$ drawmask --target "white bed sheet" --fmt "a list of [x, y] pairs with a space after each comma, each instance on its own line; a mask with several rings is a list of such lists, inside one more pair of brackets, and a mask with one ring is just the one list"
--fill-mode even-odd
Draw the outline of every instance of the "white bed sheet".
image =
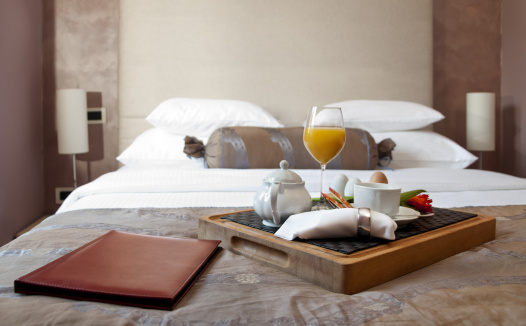
[[[56, 213], [88, 208], [92, 208], [181, 207], [251, 207], [256, 190], [261, 186], [263, 178], [273, 170], [259, 169], [240, 170], [234, 169], [182, 169], [169, 166], [156, 165], [154, 166], [124, 167], [114, 172], [108, 173], [91, 182], [76, 189], [65, 201]], [[424, 189], [429, 193], [435, 207], [449, 208], [456, 207], [522, 205], [526, 204], [526, 179], [494, 172], [471, 169], [410, 168], [393, 171], [387, 170], [383, 171], [388, 178], [389, 183], [401, 186], [403, 191]], [[319, 196], [320, 178], [320, 170], [294, 170], [306, 182], [306, 186], [313, 197]], [[326, 170], [326, 184], [337, 174], [343, 173], [349, 177], [356, 177], [366, 182], [375, 171], [341, 170]]]

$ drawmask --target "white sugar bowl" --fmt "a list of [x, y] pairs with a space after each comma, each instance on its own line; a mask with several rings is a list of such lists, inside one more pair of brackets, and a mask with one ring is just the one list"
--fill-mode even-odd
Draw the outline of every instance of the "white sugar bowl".
[[273, 171], [263, 180], [263, 184], [258, 190], [254, 198], [254, 207], [255, 211], [262, 219], [263, 224], [272, 227], [278, 227], [284, 223], [289, 216], [311, 210], [312, 203], [312, 199], [305, 187], [305, 183], [300, 176], [292, 171], [288, 170], [289, 164], [285, 159], [280, 162], [280, 170]]

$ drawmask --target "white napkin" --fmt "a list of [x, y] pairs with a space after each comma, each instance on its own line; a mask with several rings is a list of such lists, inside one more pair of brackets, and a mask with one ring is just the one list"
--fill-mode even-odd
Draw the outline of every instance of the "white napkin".
[[[352, 237], [357, 234], [357, 208], [344, 208], [342, 209], [334, 209], [330, 210], [314, 211], [291, 215], [277, 231], [274, 235], [287, 240], [292, 240], [297, 237], [304, 239], [316, 239], [333, 238]], [[371, 237], [376, 237], [394, 241], [395, 237], [394, 233], [397, 228], [395, 221], [386, 215], [375, 211], [371, 211]]]

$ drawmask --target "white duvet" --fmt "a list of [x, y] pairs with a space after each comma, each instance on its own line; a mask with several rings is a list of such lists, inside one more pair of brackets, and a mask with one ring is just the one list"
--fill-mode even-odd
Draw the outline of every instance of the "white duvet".
[[[273, 170], [257, 169], [240, 170], [232, 169], [183, 169], [158, 165], [146, 167], [124, 167], [114, 172], [108, 173], [91, 182], [76, 189], [65, 201], [56, 213], [88, 208], [183, 207], [251, 207], [256, 190], [261, 186], [263, 178]], [[433, 206], [445, 208], [474, 206], [526, 205], [526, 179], [493, 172], [470, 169], [411, 168], [393, 171], [385, 170], [389, 183], [401, 186], [403, 191], [425, 189], [433, 201]], [[313, 197], [319, 197], [320, 170], [292, 170], [301, 176]], [[374, 171], [340, 170], [327, 170], [325, 176], [327, 185], [336, 174], [342, 173], [350, 177], [355, 177], [367, 182]]]

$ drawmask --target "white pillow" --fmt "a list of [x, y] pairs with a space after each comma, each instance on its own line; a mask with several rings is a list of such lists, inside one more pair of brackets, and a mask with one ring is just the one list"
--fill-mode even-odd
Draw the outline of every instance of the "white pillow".
[[393, 157], [391, 163], [387, 166], [392, 169], [423, 167], [433, 167], [459, 169], [463, 169], [475, 162], [478, 158], [462, 147], [450, 139], [433, 131], [401, 131], [397, 132], [371, 133], [377, 143], [389, 137], [397, 144], [392, 153]]
[[208, 137], [218, 128], [230, 126], [282, 127], [284, 126], [277, 121], [274, 117], [262, 108], [251, 103], [241, 101], [231, 100], [198, 99], [180, 98], [174, 98], [165, 101], [158, 105], [146, 119], [152, 125], [170, 133], [182, 135], [187, 135], [199, 137]]
[[[148, 165], [155, 165], [166, 164], [188, 168], [204, 168], [204, 158], [190, 158], [183, 152], [184, 148], [184, 140], [185, 136], [167, 133], [160, 129], [154, 128], [145, 131], [138, 136], [116, 159], [127, 166]], [[207, 139], [200, 139], [206, 144]]]
[[325, 105], [328, 107], [341, 107], [343, 116], [345, 128], [359, 128], [364, 129], [370, 132], [379, 132], [409, 130], [420, 129], [445, 118], [440, 112], [428, 107], [417, 103], [402, 101], [357, 100], [351, 100]]

